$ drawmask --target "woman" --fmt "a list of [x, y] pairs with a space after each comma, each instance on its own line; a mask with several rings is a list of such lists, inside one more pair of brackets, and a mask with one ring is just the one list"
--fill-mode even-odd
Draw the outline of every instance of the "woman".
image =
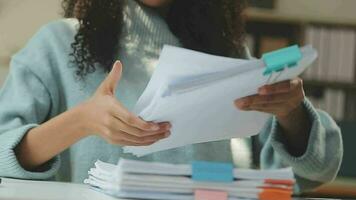
[[[232, 162], [232, 156], [229, 141], [223, 141], [191, 145], [138, 158], [123, 153], [121, 147], [127, 145], [149, 145], [169, 136], [170, 122], [158, 123], [146, 122], [130, 112], [149, 80], [163, 44], [168, 44], [225, 56], [248, 57], [243, 45], [243, 25], [242, 12], [244, 5], [243, 0], [125, 0], [64, 0], [65, 16], [78, 18], [61, 20], [46, 25], [33, 37], [26, 47], [14, 56], [11, 63], [11, 72], [1, 92], [0, 99], [0, 176], [28, 179], [47, 179], [56, 175], [57, 179], [80, 182], [87, 177], [87, 171], [97, 159], [114, 163], [121, 157], [136, 159], [177, 163], [186, 163], [192, 160], [206, 160]], [[296, 79], [274, 85], [262, 87], [258, 95], [236, 100], [236, 109], [253, 110], [270, 113], [274, 116], [267, 122], [258, 139], [263, 145], [260, 156], [261, 168], [273, 168], [291, 166], [297, 176], [299, 191], [311, 188], [334, 179], [338, 171], [342, 155], [342, 147], [340, 131], [334, 121], [324, 112], [315, 110], [311, 104], [305, 99], [301, 79]]]

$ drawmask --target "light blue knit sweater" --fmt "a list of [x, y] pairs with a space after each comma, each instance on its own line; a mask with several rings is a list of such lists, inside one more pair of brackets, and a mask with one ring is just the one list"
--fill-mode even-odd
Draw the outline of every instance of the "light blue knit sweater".
[[[56, 21], [45, 26], [34, 36], [26, 46], [12, 58], [10, 73], [0, 93], [0, 176], [27, 179], [48, 179], [55, 176], [59, 180], [82, 182], [87, 176], [88, 169], [92, 166], [97, 159], [113, 163], [117, 162], [120, 157], [138, 159], [132, 156], [122, 152], [122, 148], [108, 144], [101, 138], [94, 136], [85, 138], [46, 164], [46, 171], [40, 172], [33, 172], [27, 171], [20, 166], [14, 153], [14, 149], [29, 129], [33, 128], [61, 113], [79, 104], [90, 97], [107, 74], [99, 69], [95, 73], [88, 75], [85, 81], [78, 81], [74, 74], [75, 68], [70, 63], [71, 44], [77, 29], [78, 22], [73, 19]], [[287, 148], [283, 142], [283, 137], [275, 117], [269, 120], [259, 136], [263, 146], [260, 158], [261, 168], [277, 168], [287, 166], [291, 166], [297, 177], [299, 189], [308, 189], [329, 181], [333, 180], [338, 171], [343, 153], [340, 130], [333, 120], [324, 112], [315, 110], [309, 102], [305, 99], [304, 104], [312, 121], [312, 127], [307, 150], [302, 157], [294, 157], [288, 153]], [[164, 20], [152, 9], [140, 6], [134, 1], [128, 1], [128, 5], [125, 9], [125, 24], [118, 53], [118, 57], [124, 64], [123, 76], [117, 92], [119, 100], [131, 110], [150, 78], [161, 49], [164, 44], [180, 46], [178, 40], [169, 30]], [[174, 163], [186, 163], [192, 160], [204, 160], [232, 162], [232, 154], [229, 140], [210, 143], [191, 145], [150, 155], [139, 159], [151, 161], [160, 161]]]

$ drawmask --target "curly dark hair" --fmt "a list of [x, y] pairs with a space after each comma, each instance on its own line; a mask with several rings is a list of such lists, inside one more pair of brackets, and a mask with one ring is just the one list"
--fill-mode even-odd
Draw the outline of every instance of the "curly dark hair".
[[[242, 55], [243, 51], [244, 29], [244, 22], [243, 11], [246, 5], [245, 0], [174, 0], [170, 5], [168, 13], [166, 17], [166, 21], [173, 34], [177, 37], [185, 48], [196, 50], [217, 55], [236, 57]], [[119, 45], [119, 39], [123, 24], [123, 8], [126, 0], [63, 0], [62, 4], [64, 11], [64, 16], [68, 18], [74, 17], [79, 20], [80, 26], [74, 41], [71, 45], [73, 51], [71, 55], [77, 68], [76, 74], [82, 77], [87, 74], [95, 71], [95, 63], [104, 68], [107, 72], [111, 69], [115, 54]]]

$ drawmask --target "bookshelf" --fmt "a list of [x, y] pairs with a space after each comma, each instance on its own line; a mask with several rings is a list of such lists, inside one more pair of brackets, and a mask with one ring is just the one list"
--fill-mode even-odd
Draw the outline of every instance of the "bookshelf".
[[315, 24], [322, 24], [336, 26], [352, 26], [356, 27], [356, 19], [341, 17], [336, 17], [332, 15], [330, 16], [321, 16], [317, 14], [313, 15], [288, 15], [284, 13], [276, 12], [272, 9], [253, 8], [251, 7], [246, 10], [246, 16], [248, 17], [248, 21], [274, 22], [277, 23], [285, 23], [298, 25]]
[[[252, 54], [256, 57], [260, 57], [263, 53], [287, 46], [294, 44], [298, 44], [303, 45], [310, 42], [308, 39], [309, 29], [314, 26], [320, 32], [327, 30], [331, 31], [336, 30], [345, 30], [354, 31], [356, 36], [356, 15], [353, 17], [349, 17], [334, 15], [329, 16], [309, 13], [303, 14], [290, 14], [285, 11], [281, 12], [277, 8], [271, 9], [249, 7], [246, 11], [247, 22], [246, 25], [246, 31], [248, 35], [247, 42], [252, 50]], [[323, 98], [324, 94], [331, 91], [338, 95], [342, 95], [342, 103], [335, 103], [340, 105], [339, 111], [334, 111], [328, 113], [339, 112], [335, 116], [336, 120], [356, 121], [356, 66], [356, 55], [352, 55], [353, 69], [350, 73], [345, 72], [348, 77], [346, 82], [346, 78], [333, 78], [333, 73], [330, 69], [329, 75], [324, 75], [329, 77], [325, 78], [323, 73], [325, 66], [317, 76], [304, 74], [303, 76], [305, 89], [307, 96], [316, 102]], [[325, 107], [324, 103], [316, 103], [316, 107], [328, 111]], [[332, 65], [327, 60], [324, 64]], [[322, 59], [320, 57], [317, 62], [321, 62]], [[353, 44], [356, 50], [356, 42]], [[312, 66], [313, 70], [318, 66]], [[354, 104], [352, 105], [344, 105], [348, 103]], [[347, 108], [354, 108], [354, 110], [346, 109]], [[336, 95], [325, 95], [330, 97]], [[335, 67], [339, 64], [333, 64]], [[324, 49], [328, 49], [327, 45]], [[313, 65], [319, 65], [317, 63]], [[338, 69], [332, 69], [337, 71]]]
[[309, 80], [305, 80], [304, 83], [305, 87], [310, 88], [322, 88], [339, 89], [344, 90], [350, 92], [355, 92], [356, 94], [356, 83], [346, 83], [342, 82], [326, 81], [321, 81]]
[[[343, 134], [345, 155], [339, 176], [336, 181], [325, 186], [314, 192], [306, 194], [310, 196], [343, 197], [356, 197], [355, 189], [356, 183], [356, 178], [354, 173], [350, 173], [350, 168], [355, 169], [356, 163], [352, 155], [354, 151], [353, 146], [355, 125], [356, 119], [356, 52], [348, 55], [353, 62], [347, 66], [352, 66], [354, 71], [349, 74], [352, 79], [346, 80], [338, 78], [330, 78], [331, 71], [327, 78], [308, 75], [303, 75], [305, 92], [310, 99], [316, 99], [316, 103], [312, 102], [316, 107], [326, 111], [332, 115], [336, 107], [338, 107], [338, 117], [333, 116], [339, 123]], [[293, 44], [298, 44], [302, 45], [309, 43], [308, 32], [310, 27], [326, 30], [351, 30], [356, 36], [356, 15], [350, 17], [334, 14], [328, 15], [322, 15], [309, 13], [303, 14], [287, 13], [287, 11], [282, 12], [277, 8], [272, 9], [252, 8], [246, 9], [247, 24], [246, 22], [247, 43], [255, 57], [260, 57], [265, 52]], [[335, 96], [334, 94], [342, 94], [344, 98], [344, 102], [338, 101], [331, 101], [331, 105], [325, 106], [326, 99]], [[356, 50], [356, 40], [351, 44]], [[318, 65], [322, 58], [320, 57], [315, 65]], [[317, 101], [325, 101], [323, 104]], [[325, 41], [320, 39], [320, 43]], [[330, 47], [326, 45], [325, 49]], [[328, 58], [329, 61], [334, 58]], [[327, 92], [333, 91], [332, 94]], [[314, 65], [312, 68], [318, 67]], [[329, 36], [329, 39], [333, 37]]]

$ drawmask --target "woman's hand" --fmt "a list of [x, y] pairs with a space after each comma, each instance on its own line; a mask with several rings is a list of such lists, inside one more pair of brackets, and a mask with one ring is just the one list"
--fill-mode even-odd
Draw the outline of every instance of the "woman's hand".
[[99, 87], [91, 99], [84, 103], [74, 108], [62, 113], [38, 126], [30, 130], [16, 147], [15, 152], [21, 166], [28, 170], [40, 170], [40, 166], [86, 136], [93, 134], [98, 134], [110, 143], [120, 145], [148, 145], [166, 137], [169, 135], [170, 123], [165, 123], [157, 124], [144, 121], [131, 113], [120, 104], [116, 99], [114, 93], [118, 81], [120, 80], [122, 67], [120, 62], [116, 62], [112, 70], [108, 76]]
[[239, 109], [247, 111], [258, 111], [272, 114], [276, 116], [284, 136], [290, 153], [295, 156], [302, 156], [307, 147], [310, 129], [311, 129], [311, 121], [302, 103], [305, 97], [302, 80], [299, 78], [295, 78], [295, 79], [271, 85], [267, 85], [259, 88], [259, 94], [236, 100], [235, 104]]
[[255, 95], [236, 100], [235, 103], [239, 109], [248, 111], [252, 110], [269, 113], [275, 115], [278, 119], [286, 117], [299, 107], [301, 106], [303, 101], [305, 97], [302, 81], [300, 78], [297, 78], [292, 80], [279, 83], [272, 85], [267, 85], [260, 88], [257, 95]]
[[121, 63], [118, 60], [114, 65], [112, 70], [107, 77], [98, 88], [92, 98], [78, 107], [81, 111], [81, 122], [85, 133], [89, 135], [92, 134], [97, 134], [106, 140], [110, 144], [122, 145], [139, 146], [149, 145], [154, 143], [169, 136], [170, 124], [168, 123], [162, 123], [158, 124], [145, 121], [131, 113], [116, 99], [115, 94], [116, 87], [121, 77], [122, 69]]

